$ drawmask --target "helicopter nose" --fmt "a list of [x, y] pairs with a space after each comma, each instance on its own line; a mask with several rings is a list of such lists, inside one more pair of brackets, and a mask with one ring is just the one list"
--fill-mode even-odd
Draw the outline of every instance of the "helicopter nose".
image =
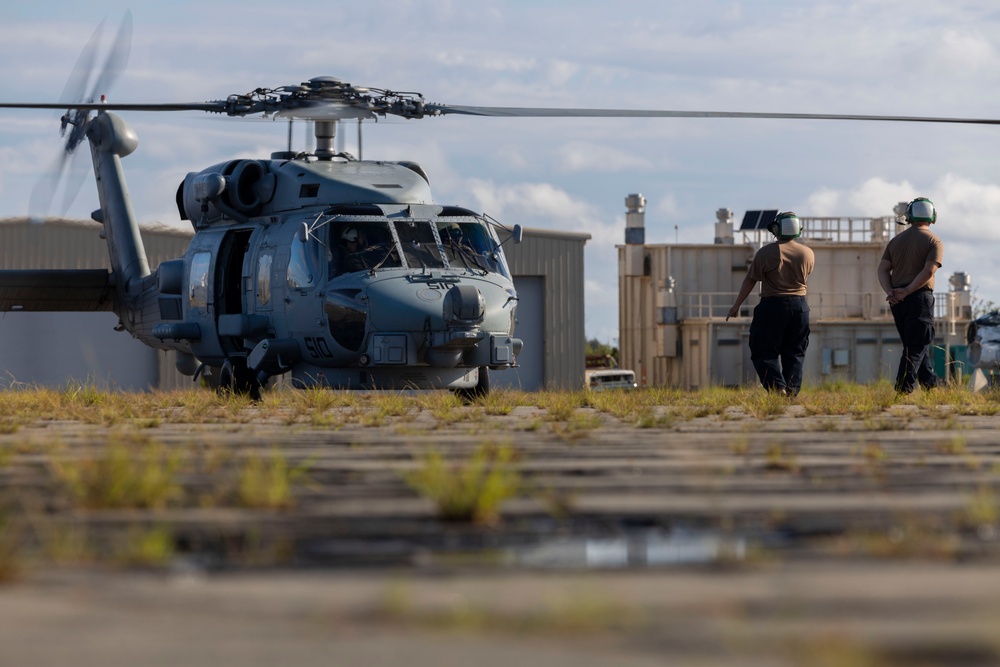
[[445, 296], [443, 306], [443, 317], [447, 323], [455, 325], [477, 325], [482, 323], [485, 315], [485, 298], [475, 285], [459, 284], [450, 288]]

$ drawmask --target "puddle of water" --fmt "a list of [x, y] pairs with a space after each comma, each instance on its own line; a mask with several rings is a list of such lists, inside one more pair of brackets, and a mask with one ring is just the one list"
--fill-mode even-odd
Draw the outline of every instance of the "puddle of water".
[[623, 569], [743, 561], [746, 555], [746, 540], [742, 538], [702, 532], [676, 531], [666, 534], [656, 531], [611, 538], [570, 537], [512, 549], [513, 563], [523, 567], [585, 569]]
[[450, 540], [436, 541], [358, 539], [344, 540], [326, 539], [299, 545], [298, 558], [300, 564], [324, 567], [393, 566], [437, 567], [470, 565], [483, 567], [586, 570], [595, 569], [635, 569], [742, 561], [746, 558], [747, 544], [746, 538], [707, 531], [645, 529], [628, 531], [620, 535], [596, 537], [573, 535], [552, 537], [541, 535], [516, 539], [503, 545], [503, 540]]

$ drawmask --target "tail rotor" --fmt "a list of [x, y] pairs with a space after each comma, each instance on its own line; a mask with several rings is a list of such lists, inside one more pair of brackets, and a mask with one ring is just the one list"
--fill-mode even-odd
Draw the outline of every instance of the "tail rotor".
[[[49, 212], [58, 190], [62, 189], [62, 215], [66, 213], [78, 194], [89, 171], [86, 158], [76, 152], [77, 147], [84, 141], [90, 116], [90, 110], [69, 108], [61, 117], [60, 131], [65, 140], [62, 150], [33, 188], [29, 201], [29, 217], [34, 222], [41, 222]], [[97, 53], [104, 27], [104, 20], [100, 23], [81, 53], [67, 81], [59, 102], [68, 106], [83, 102], [94, 102], [96, 97], [105, 95], [125, 70], [131, 48], [132, 34], [132, 14], [127, 11], [102, 67], [91, 86], [90, 81], [94, 76]]]

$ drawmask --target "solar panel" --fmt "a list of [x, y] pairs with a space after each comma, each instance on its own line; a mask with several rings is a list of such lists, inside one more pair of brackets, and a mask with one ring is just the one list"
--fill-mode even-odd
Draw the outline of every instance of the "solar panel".
[[773, 210], [758, 210], [746, 211], [740, 227], [741, 231], [745, 230], [766, 229], [775, 219], [779, 211], [775, 209]]
[[739, 230], [749, 230], [756, 229], [760, 217], [761, 211], [746, 211]]
[[761, 211], [761, 216], [757, 228], [766, 230], [771, 223], [775, 220], [779, 212], [776, 208], [775, 210], [767, 210]]

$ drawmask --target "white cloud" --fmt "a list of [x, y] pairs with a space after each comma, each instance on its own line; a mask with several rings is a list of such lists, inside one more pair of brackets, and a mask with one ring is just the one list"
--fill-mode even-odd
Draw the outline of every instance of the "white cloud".
[[548, 81], [552, 86], [559, 87], [565, 86], [582, 68], [577, 64], [563, 60], [557, 60], [548, 63], [546, 66], [546, 77]]
[[557, 149], [556, 154], [558, 163], [561, 168], [570, 171], [595, 171], [599, 172], [616, 171], [631, 169], [651, 169], [654, 165], [648, 160], [631, 152], [600, 144], [580, 141], [568, 143]]
[[932, 62], [936, 62], [939, 68], [948, 70], [958, 76], [968, 77], [978, 70], [997, 70], [998, 63], [997, 53], [990, 42], [978, 30], [964, 31], [949, 29], [944, 32], [940, 41], [932, 51]]
[[806, 205], [801, 207], [802, 215], [813, 216], [858, 216], [875, 217], [892, 215], [893, 208], [899, 201], [907, 201], [919, 195], [909, 182], [893, 183], [877, 177], [865, 180], [858, 188], [850, 190], [837, 190], [829, 188], [821, 188], [808, 196]]

